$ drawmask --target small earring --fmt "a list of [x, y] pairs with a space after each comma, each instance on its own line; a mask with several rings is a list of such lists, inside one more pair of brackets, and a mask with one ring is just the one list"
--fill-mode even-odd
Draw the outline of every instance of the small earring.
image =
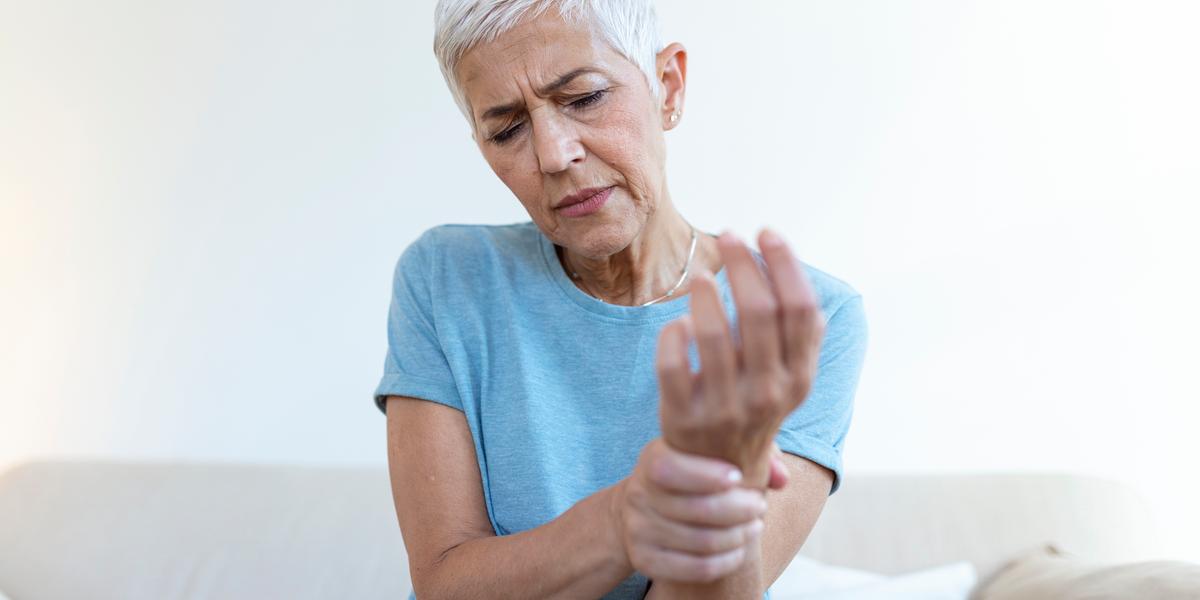
[[676, 111], [671, 114], [671, 115], [669, 119], [671, 123], [675, 123], [678, 121], [680, 117], [680, 112]]

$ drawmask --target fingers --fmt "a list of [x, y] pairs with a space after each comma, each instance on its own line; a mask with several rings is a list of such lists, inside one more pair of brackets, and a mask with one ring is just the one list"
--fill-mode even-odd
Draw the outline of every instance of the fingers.
[[692, 279], [689, 301], [691, 323], [700, 359], [700, 379], [705, 403], [714, 408], [722, 405], [722, 401], [734, 397], [737, 373], [737, 361], [735, 348], [716, 282], [709, 273], [700, 273]]
[[660, 330], [656, 355], [656, 369], [660, 390], [663, 418], [690, 415], [693, 394], [692, 377], [687, 349], [690, 337], [688, 321], [680, 319], [669, 323]]
[[779, 328], [779, 303], [769, 281], [759, 268], [748, 246], [732, 233], [724, 232], [717, 241], [726, 267], [738, 315], [739, 331], [747, 371], [752, 375], [772, 378], [781, 369], [783, 352]]
[[742, 524], [763, 516], [767, 509], [767, 502], [762, 491], [749, 488], [736, 487], [725, 491], [713, 494], [699, 495], [655, 494], [648, 498], [650, 506], [656, 513], [668, 519], [697, 526], [718, 527], [728, 527]]
[[714, 581], [732, 573], [740, 568], [745, 558], [745, 546], [724, 553], [708, 556], [698, 556], [681, 552], [659, 548], [639, 548], [639, 555], [631, 558], [639, 571], [651, 579], [693, 583], [706, 583]]
[[666, 494], [638, 493], [633, 505], [638, 508], [629, 512], [625, 526], [629, 541], [629, 557], [635, 568], [651, 578], [663, 578], [676, 581], [703, 582], [718, 578], [737, 568], [743, 559], [746, 545], [759, 540], [765, 526], [763, 520], [766, 510], [766, 499], [760, 491], [743, 488], [734, 488], [721, 494], [685, 496]]
[[652, 522], [646, 532], [647, 539], [653, 539], [657, 545], [663, 549], [705, 556], [724, 553], [738, 548], [750, 542], [763, 531], [765, 525], [763, 519], [755, 518], [749, 522], [729, 527], [698, 527], [668, 520], [657, 520]]
[[[824, 323], [814, 291], [800, 261], [796, 259], [782, 238], [769, 229], [764, 229], [759, 236], [759, 245], [767, 263], [772, 287], [779, 301], [784, 341], [784, 358], [789, 372], [796, 376], [806, 378], [811, 384], [811, 377], [815, 375], [816, 361], [824, 331]], [[795, 398], [797, 403], [804, 398]]]
[[649, 465], [649, 476], [651, 481], [666, 491], [678, 494], [710, 494], [730, 489], [741, 481], [742, 475], [737, 467], [721, 460], [701, 456], [677, 451], [665, 443], [657, 443], [650, 458]]

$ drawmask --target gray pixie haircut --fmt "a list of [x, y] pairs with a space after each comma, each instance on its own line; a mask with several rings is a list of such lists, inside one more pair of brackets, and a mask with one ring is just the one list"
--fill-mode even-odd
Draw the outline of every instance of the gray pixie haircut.
[[657, 17], [651, 0], [439, 0], [435, 10], [434, 51], [442, 73], [457, 105], [473, 128], [473, 118], [464, 94], [455, 77], [455, 70], [464, 55], [479, 44], [491, 42], [527, 18], [536, 18], [553, 6], [567, 22], [590, 24], [613, 49], [639, 67], [646, 78], [652, 97], [657, 101], [661, 92], [656, 71], [656, 56], [663, 46]]

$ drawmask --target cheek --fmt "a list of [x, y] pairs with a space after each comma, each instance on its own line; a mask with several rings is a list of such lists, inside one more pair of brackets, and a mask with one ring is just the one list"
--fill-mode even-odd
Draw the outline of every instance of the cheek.
[[498, 178], [513, 192], [523, 205], [538, 204], [541, 192], [541, 181], [540, 172], [536, 166], [526, 165], [522, 158], [524, 153], [511, 154], [505, 153], [498, 153], [494, 155], [485, 155], [485, 159]]
[[620, 173], [636, 198], [643, 199], [659, 186], [662, 175], [662, 162], [661, 152], [656, 142], [655, 131], [649, 127], [642, 115], [628, 111], [615, 112], [594, 130], [595, 140], [594, 154], [603, 162]]

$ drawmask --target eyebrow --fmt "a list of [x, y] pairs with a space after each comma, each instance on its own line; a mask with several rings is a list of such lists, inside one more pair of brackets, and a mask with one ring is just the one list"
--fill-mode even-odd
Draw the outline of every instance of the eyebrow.
[[[564, 74], [545, 86], [537, 90], [537, 93], [542, 96], [548, 95], [564, 87], [576, 78], [581, 75], [589, 73], [603, 73], [599, 69], [588, 67], [581, 67], [568, 72]], [[483, 112], [480, 119], [485, 120], [505, 116], [514, 112], [522, 106], [522, 102], [518, 101], [502, 105], [492, 107]]]

